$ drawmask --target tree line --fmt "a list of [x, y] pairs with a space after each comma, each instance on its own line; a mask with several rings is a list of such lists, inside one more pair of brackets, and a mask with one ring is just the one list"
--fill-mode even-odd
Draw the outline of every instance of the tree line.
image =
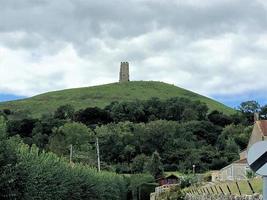
[[197, 164], [197, 171], [202, 172], [211, 169], [219, 169], [238, 158], [239, 151], [245, 148], [249, 139], [254, 112], [259, 112], [261, 117], [265, 118], [267, 111], [267, 106], [262, 107], [255, 101], [250, 101], [242, 103], [239, 108], [239, 112], [229, 115], [223, 113], [215, 110], [210, 112], [206, 104], [199, 101], [194, 101], [184, 98], [173, 98], [165, 100], [161, 100], [157, 98], [152, 98], [145, 101], [136, 100], [131, 102], [113, 102], [104, 108], [90, 107], [76, 111], [71, 105], [61, 105], [53, 114], [45, 115], [38, 119], [27, 117], [20, 119], [14, 116], [13, 111], [6, 109], [1, 112], [7, 121], [7, 132], [9, 137], [19, 135], [25, 143], [31, 146], [35, 145], [39, 148], [46, 151], [52, 151], [58, 155], [67, 157], [69, 154], [69, 147], [71, 143], [74, 147], [73, 158], [74, 162], [80, 162], [85, 163], [91, 166], [96, 166], [95, 143], [95, 136], [99, 137], [101, 160], [101, 167], [107, 170], [122, 173], [139, 173], [148, 171], [149, 159], [155, 151], [160, 155], [163, 169], [168, 171], [173, 170], [178, 170], [184, 172], [189, 172], [193, 164]]

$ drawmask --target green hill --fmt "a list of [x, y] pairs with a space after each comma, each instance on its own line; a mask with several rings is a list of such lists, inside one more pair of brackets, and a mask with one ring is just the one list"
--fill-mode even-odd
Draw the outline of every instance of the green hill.
[[95, 106], [102, 108], [113, 101], [129, 101], [137, 99], [144, 100], [154, 97], [158, 97], [161, 99], [166, 99], [172, 97], [185, 97], [194, 100], [199, 100], [206, 103], [211, 110], [215, 109], [228, 114], [234, 113], [234, 110], [216, 101], [184, 89], [180, 88], [179, 87], [161, 82], [147, 81], [132, 81], [134, 82], [122, 83], [114, 83], [103, 85], [90, 87], [71, 89], [46, 93], [29, 98], [26, 99], [0, 103], [0, 110], [6, 108], [16, 111], [28, 111], [32, 116], [38, 117], [45, 113], [52, 113], [58, 106], [66, 104], [71, 104], [77, 109]]

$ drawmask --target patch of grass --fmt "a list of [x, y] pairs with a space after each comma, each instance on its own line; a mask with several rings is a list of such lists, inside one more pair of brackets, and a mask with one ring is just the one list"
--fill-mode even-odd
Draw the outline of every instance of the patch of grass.
[[[185, 189], [185, 192], [189, 191], [193, 189], [193, 190], [197, 189], [201, 194], [204, 190], [207, 193], [208, 190], [211, 193], [217, 194], [217, 191], [220, 193], [221, 193], [220, 187], [221, 188], [224, 194], [230, 194], [230, 193], [227, 187], [228, 186], [231, 192], [231, 194], [238, 195], [240, 195], [236, 182], [237, 181], [227, 181], [225, 182], [221, 182], [214, 184], [216, 185], [211, 185], [211, 184], [200, 187], [192, 187], [194, 186]], [[259, 193], [260, 194], [262, 193], [263, 181], [261, 177], [257, 177], [253, 179], [250, 179], [249, 181], [255, 193]], [[248, 183], [248, 180], [241, 180], [237, 182], [242, 195], [249, 195], [253, 194], [253, 193]]]
[[206, 103], [210, 110], [218, 110], [223, 112], [226, 114], [231, 114], [235, 112], [235, 110], [224, 105], [212, 99], [206, 97], [181, 88], [179, 87], [161, 82], [149, 81], [134, 81], [126, 83], [114, 83], [103, 85], [90, 87], [70, 89], [46, 93], [29, 98], [21, 100], [0, 103], [0, 110], [6, 108], [16, 111], [23, 110], [29, 111], [33, 117], [39, 117], [43, 114], [54, 112], [59, 106], [66, 104], [70, 104], [74, 106], [76, 110], [88, 107], [104, 107], [113, 101], [132, 101], [136, 99], [142, 100], [146, 100], [152, 97], [158, 97], [164, 100], [173, 97], [185, 97], [194, 100], [199, 100]]
[[[240, 195], [239, 194], [239, 193], [236, 182], [230, 181], [232, 182], [226, 182], [220, 185], [224, 192], [226, 195], [226, 193], [229, 194], [229, 192], [227, 188], [227, 184], [230, 189], [232, 194]], [[249, 180], [253, 188], [255, 193], [262, 193], [262, 187], [263, 181], [262, 183], [262, 178], [258, 177], [260, 178], [256, 178]], [[248, 183], [247, 180], [241, 180], [243, 181], [238, 181], [238, 184], [242, 195], [244, 194], [249, 195], [253, 194], [251, 189], [250, 188]]]

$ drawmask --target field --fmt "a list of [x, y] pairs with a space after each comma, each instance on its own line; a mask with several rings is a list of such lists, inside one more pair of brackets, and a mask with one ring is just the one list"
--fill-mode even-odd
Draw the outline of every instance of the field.
[[167, 84], [162, 82], [148, 81], [132, 81], [134, 82], [122, 83], [114, 83], [103, 85], [90, 87], [71, 89], [46, 93], [29, 98], [21, 100], [0, 103], [0, 110], [7, 108], [19, 112], [26, 112], [35, 117], [39, 117], [43, 114], [52, 112], [61, 105], [70, 104], [74, 106], [76, 110], [88, 107], [104, 107], [113, 101], [131, 101], [136, 99], [145, 100], [154, 97], [158, 97], [161, 99], [165, 99], [173, 97], [185, 97], [194, 100], [199, 100], [206, 103], [211, 111], [215, 109], [223, 112], [226, 114], [231, 114], [235, 112], [234, 110], [216, 101], [206, 97], [181, 88], [174, 85]]
[[[252, 189], [255, 192], [253, 193], [257, 193], [261, 194], [262, 193], [262, 189], [263, 181], [261, 177], [256, 177], [256, 178], [248, 180], [236, 181], [229, 181], [218, 183], [214, 185], [207, 185], [200, 187], [192, 187], [185, 189], [185, 192], [192, 191], [195, 193], [202, 193], [217, 194], [219, 193], [230, 194], [241, 195], [249, 195], [253, 194]], [[253, 189], [250, 188], [249, 184], [249, 182], [252, 188]], [[239, 186], [239, 190], [238, 188]]]

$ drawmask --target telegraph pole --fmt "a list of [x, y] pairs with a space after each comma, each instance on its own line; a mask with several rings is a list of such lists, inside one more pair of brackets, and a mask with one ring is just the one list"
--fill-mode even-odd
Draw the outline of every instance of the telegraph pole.
[[96, 143], [97, 157], [97, 163], [98, 167], [98, 171], [99, 173], [101, 169], [100, 168], [100, 158], [99, 145], [98, 137], [96, 135]]
[[195, 167], [197, 166], [193, 165], [193, 175], [195, 175]]
[[71, 143], [70, 148], [70, 159], [69, 157], [70, 163], [72, 163], [73, 149], [73, 145]]
[[97, 124], [94, 124], [90, 125], [91, 129], [93, 132], [95, 136], [96, 141], [95, 142], [96, 147], [97, 159], [97, 169], [99, 173], [101, 171], [100, 158], [99, 142], [97, 134], [95, 130], [97, 126]]

